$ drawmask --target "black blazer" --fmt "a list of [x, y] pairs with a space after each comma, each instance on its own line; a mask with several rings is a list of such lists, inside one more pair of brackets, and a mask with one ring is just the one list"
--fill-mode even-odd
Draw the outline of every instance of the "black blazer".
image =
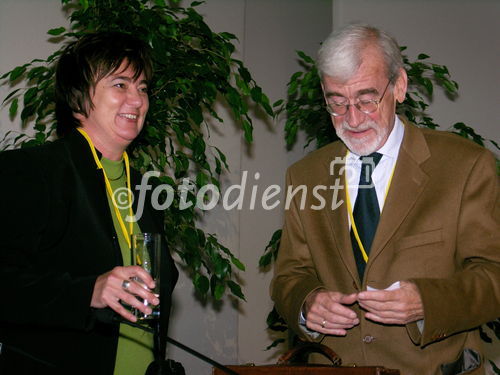
[[[78, 132], [74, 131], [65, 138], [42, 146], [0, 153], [0, 293], [2, 300], [0, 311], [0, 370], [0, 374], [113, 374], [120, 325], [115, 322], [104, 322], [99, 318], [107, 309], [91, 309], [90, 303], [94, 285], [98, 276], [123, 263], [107, 200], [102, 171], [97, 169], [87, 142]], [[168, 322], [172, 290], [179, 274], [165, 246], [163, 254], [161, 285], [161, 323], [165, 334]], [[138, 223], [143, 232], [163, 233], [163, 213], [153, 210], [147, 197], [144, 213]], [[132, 187], [139, 183], [141, 176], [135, 170], [132, 175]]]

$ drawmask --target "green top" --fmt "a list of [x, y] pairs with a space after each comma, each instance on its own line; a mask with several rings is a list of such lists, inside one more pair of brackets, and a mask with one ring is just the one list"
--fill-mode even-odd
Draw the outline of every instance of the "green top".
[[[114, 375], [131, 375], [144, 374], [148, 366], [154, 359], [152, 350], [153, 344], [153, 335], [139, 329], [124, 324], [120, 324], [120, 330]], [[113, 161], [102, 157], [100, 160], [107, 175], [113, 192], [120, 188], [126, 188], [126, 179], [125, 166], [123, 160], [117, 161]], [[116, 216], [111, 199], [107, 193], [107, 196], [115, 230], [118, 238], [123, 260], [123, 265], [127, 266], [131, 265], [131, 256], [130, 249], [128, 245]], [[125, 220], [129, 212], [128, 208], [122, 208], [118, 201], [119, 210], [126, 227], [129, 231], [129, 223]], [[134, 221], [133, 226], [133, 234], [141, 233], [138, 223]]]

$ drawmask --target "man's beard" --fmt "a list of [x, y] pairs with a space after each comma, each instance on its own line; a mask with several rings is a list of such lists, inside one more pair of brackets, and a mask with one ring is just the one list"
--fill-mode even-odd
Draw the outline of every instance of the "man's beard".
[[[389, 127], [382, 126], [372, 120], [369, 120], [355, 128], [351, 128], [345, 120], [339, 125], [336, 131], [338, 136], [344, 143], [351, 152], [361, 156], [368, 155], [376, 151], [382, 147], [389, 134]], [[362, 138], [357, 138], [346, 136], [347, 131], [359, 132], [369, 130], [367, 129], [372, 129], [375, 134], [371, 132]]]

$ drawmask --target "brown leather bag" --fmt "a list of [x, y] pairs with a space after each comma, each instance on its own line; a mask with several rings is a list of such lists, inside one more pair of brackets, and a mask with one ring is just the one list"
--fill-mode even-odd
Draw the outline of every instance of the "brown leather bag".
[[[260, 366], [250, 365], [237, 365], [227, 366], [228, 368], [241, 375], [400, 375], [399, 370], [393, 370], [378, 366], [372, 367], [341, 367], [341, 359], [336, 353], [327, 346], [317, 343], [301, 343], [284, 354], [278, 359], [277, 365], [264, 365]], [[332, 365], [295, 364], [296, 358], [303, 357], [313, 352], [321, 354], [328, 358], [332, 363]], [[221, 369], [214, 368], [212, 374], [215, 375], [226, 375]]]

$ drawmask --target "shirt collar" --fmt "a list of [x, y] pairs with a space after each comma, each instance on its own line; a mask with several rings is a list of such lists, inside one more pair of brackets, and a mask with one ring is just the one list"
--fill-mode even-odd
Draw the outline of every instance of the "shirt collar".
[[397, 158], [404, 134], [404, 126], [398, 116], [395, 116], [395, 123], [393, 128], [386, 142], [377, 152], [392, 158]]

